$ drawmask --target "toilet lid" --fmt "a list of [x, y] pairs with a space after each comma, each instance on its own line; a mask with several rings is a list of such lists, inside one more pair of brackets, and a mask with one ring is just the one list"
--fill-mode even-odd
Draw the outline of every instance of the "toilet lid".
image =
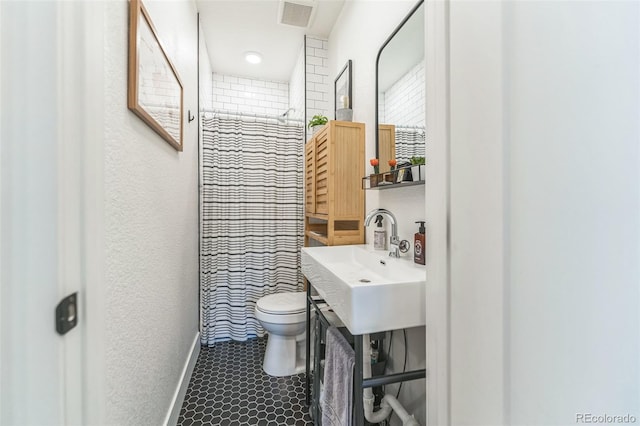
[[300, 313], [306, 311], [306, 293], [302, 292], [288, 292], [286, 293], [279, 293], [266, 296], [259, 299], [256, 304], [257, 307], [260, 311], [271, 314], [287, 314]]

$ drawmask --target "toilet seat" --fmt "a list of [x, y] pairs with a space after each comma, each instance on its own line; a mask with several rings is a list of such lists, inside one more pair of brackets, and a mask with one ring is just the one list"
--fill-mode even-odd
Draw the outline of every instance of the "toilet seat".
[[266, 314], [275, 315], [284, 315], [297, 314], [306, 312], [306, 293], [302, 292], [290, 292], [286, 293], [278, 293], [262, 297], [256, 303], [256, 309]]
[[255, 310], [256, 318], [261, 321], [276, 324], [290, 324], [306, 322], [306, 293], [302, 292], [290, 292], [286, 293], [278, 293], [262, 297], [256, 303]]

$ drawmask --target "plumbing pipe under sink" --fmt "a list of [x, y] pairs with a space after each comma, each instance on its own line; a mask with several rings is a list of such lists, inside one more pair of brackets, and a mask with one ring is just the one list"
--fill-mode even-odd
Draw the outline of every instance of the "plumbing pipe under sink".
[[[375, 424], [384, 421], [394, 410], [401, 420], [403, 426], [421, 426], [413, 416], [409, 414], [400, 403], [393, 395], [387, 394], [382, 398], [380, 411], [374, 412], [374, 396], [371, 388], [365, 388], [363, 391], [364, 413], [367, 421]], [[365, 351], [363, 351], [363, 379], [371, 378], [371, 362], [370, 355]], [[365, 343], [369, 341], [369, 334], [366, 334], [361, 337]]]

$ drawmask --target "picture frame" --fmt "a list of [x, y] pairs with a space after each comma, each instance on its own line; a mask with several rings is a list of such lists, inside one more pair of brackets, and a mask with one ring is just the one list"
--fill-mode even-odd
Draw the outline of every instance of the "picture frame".
[[176, 69], [167, 54], [159, 38], [150, 16], [141, 0], [130, 0], [129, 54], [128, 73], [128, 108], [159, 135], [178, 151], [183, 151], [183, 86]]
[[352, 83], [352, 60], [349, 59], [334, 81], [334, 110], [335, 118], [338, 119], [338, 110], [345, 109], [353, 110]]
[[408, 162], [404, 162], [399, 164], [398, 163], [397, 167], [395, 183], [399, 183], [412, 181], [411, 174], [411, 164]]

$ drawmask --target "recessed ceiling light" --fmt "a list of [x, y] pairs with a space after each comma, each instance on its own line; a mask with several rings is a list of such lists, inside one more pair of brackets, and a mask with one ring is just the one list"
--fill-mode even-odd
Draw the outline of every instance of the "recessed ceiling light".
[[256, 52], [246, 52], [245, 55], [245, 60], [250, 63], [253, 64], [257, 64], [261, 62], [262, 60], [262, 56], [260, 53]]

